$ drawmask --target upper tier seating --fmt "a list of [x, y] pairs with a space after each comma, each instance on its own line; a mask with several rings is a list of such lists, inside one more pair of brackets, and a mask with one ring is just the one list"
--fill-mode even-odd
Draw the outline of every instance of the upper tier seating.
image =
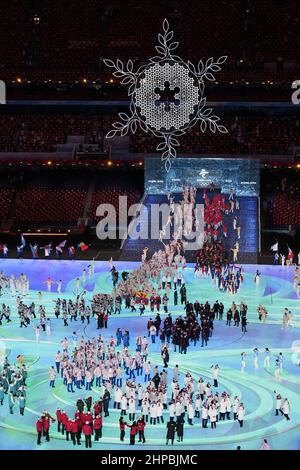
[[17, 75], [30, 81], [73, 82], [80, 81], [84, 78], [91, 80], [111, 78], [111, 72], [100, 63], [100, 58], [108, 57], [126, 59], [131, 58], [140, 63], [154, 55], [157, 36], [164, 18], [168, 18], [171, 26], [180, 45], [178, 52], [184, 57], [195, 61], [212, 56], [228, 55], [228, 61], [219, 77], [221, 81], [238, 80], [255, 81], [268, 80], [289, 82], [299, 66], [300, 5], [296, 0], [275, 1], [271, 0], [250, 0], [243, 2], [239, 0], [203, 0], [195, 3], [189, 0], [157, 2], [146, 0], [139, 2], [135, 0], [115, 0], [109, 3], [92, 0], [86, 0], [83, 5], [80, 0], [70, 0], [67, 5], [60, 0], [53, 0], [49, 2], [38, 2], [39, 25], [35, 25], [33, 18], [34, 12], [29, 8], [28, 1], [22, 2], [14, 0], [1, 7], [0, 36], [2, 48], [0, 63], [0, 74], [2, 79], [16, 80]]

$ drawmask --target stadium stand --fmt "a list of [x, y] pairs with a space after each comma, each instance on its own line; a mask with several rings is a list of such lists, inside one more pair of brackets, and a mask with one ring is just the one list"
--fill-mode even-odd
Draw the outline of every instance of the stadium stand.
[[101, 117], [93, 115], [73, 114], [59, 113], [61, 114], [48, 114], [6, 115], [0, 116], [0, 151], [7, 152], [55, 152], [57, 144], [64, 144], [69, 135], [84, 136], [85, 143], [99, 143], [101, 136], [108, 128], [113, 118], [111, 116]]
[[[223, 154], [272, 154], [277, 155], [289, 153], [289, 148], [299, 144], [299, 132], [300, 124], [299, 115], [293, 113], [282, 115], [248, 114], [231, 112], [231, 115], [225, 114], [222, 120], [229, 130], [229, 134], [213, 134], [209, 132], [203, 134], [197, 126], [179, 139], [180, 143], [179, 153], [195, 153], [200, 152], [210, 154], [218, 153]], [[84, 136], [84, 142], [95, 144], [100, 143], [113, 121], [117, 119], [117, 115], [101, 116], [78, 114], [31, 114], [26, 115], [10, 115], [0, 116], [0, 151], [7, 152], [54, 152], [57, 145], [65, 143], [69, 135]], [[136, 153], [154, 152], [158, 142], [156, 138], [137, 130], [137, 133], [130, 136], [129, 150]]]
[[[49, 2], [20, 2], [14, 0], [2, 8], [0, 35], [2, 50], [0, 68], [1, 78], [19, 85], [23, 83], [57, 84], [93, 83], [99, 80], [102, 84], [112, 79], [111, 74], [99, 59], [110, 53], [110, 57], [123, 59], [132, 58], [136, 64], [142, 63], [154, 54], [155, 39], [164, 17], [168, 18], [180, 44], [179, 54], [183, 51], [187, 59], [196, 60], [207, 57], [228, 54], [228, 62], [219, 80], [227, 83], [246, 82], [250, 87], [253, 82], [286, 83], [292, 79], [299, 68], [299, 3], [295, 0], [278, 1], [264, 0], [257, 1], [215, 0], [196, 2], [170, 0], [163, 2], [127, 0], [125, 9], [123, 1], [113, 0], [109, 3], [87, 0], [84, 8], [79, 0], [70, 1], [66, 10], [63, 2], [56, 0]], [[78, 71], [85, 70], [85, 77]]]
[[280, 169], [271, 171], [270, 170], [262, 172], [262, 204], [264, 221], [264, 225], [269, 228], [287, 228], [289, 227], [299, 229], [300, 227], [300, 195], [299, 170], [287, 170]]
[[84, 215], [88, 218], [91, 224], [95, 224], [99, 220], [96, 216], [96, 209], [100, 203], [112, 203], [119, 211], [118, 202], [118, 195], [127, 195], [129, 205], [139, 202], [143, 192], [143, 179], [135, 180], [135, 187], [132, 180], [133, 175], [126, 176], [126, 173], [119, 171], [111, 184], [111, 178], [106, 172], [81, 169], [64, 169], [56, 168], [34, 169], [30, 166], [23, 170], [14, 170], [19, 174], [19, 178], [15, 180], [2, 177], [0, 181], [0, 196], [1, 200], [0, 211], [0, 216], [2, 220], [10, 216], [14, 228], [34, 228], [51, 227], [55, 228], [76, 227]]
[[[229, 131], [228, 134], [213, 134], [208, 132], [204, 134], [200, 131], [199, 126], [196, 126], [179, 139], [180, 145], [178, 152], [180, 153], [225, 154], [285, 154], [289, 153], [289, 147], [299, 144], [299, 116], [295, 115], [285, 116], [244, 115], [242, 114], [238, 116], [233, 115], [231, 116], [226, 115], [222, 120]], [[131, 137], [131, 150], [134, 152], [153, 152], [157, 145], [157, 139], [138, 130], [137, 133]]]

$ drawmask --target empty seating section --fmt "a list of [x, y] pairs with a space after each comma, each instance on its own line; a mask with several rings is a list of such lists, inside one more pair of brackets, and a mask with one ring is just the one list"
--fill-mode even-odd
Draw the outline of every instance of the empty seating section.
[[111, 204], [115, 207], [116, 211], [117, 218], [119, 214], [119, 196], [127, 196], [127, 205], [128, 207], [139, 202], [143, 193], [137, 189], [131, 188], [125, 189], [116, 187], [112, 187], [108, 189], [99, 189], [94, 192], [92, 200], [90, 213], [90, 217], [94, 222], [100, 219], [96, 215], [97, 207], [101, 204], [107, 203]]
[[[189, 0], [184, 0], [180, 3], [182, 11], [180, 22], [182, 26], [182, 37], [185, 44], [191, 43], [190, 56], [195, 60], [199, 57], [207, 57], [228, 54], [228, 65], [224, 78], [239, 79], [243, 78], [247, 81], [262, 79], [283, 79], [291, 72], [290, 68], [299, 63], [299, 55], [297, 51], [297, 42], [299, 38], [299, 3], [293, 0], [275, 2], [271, 0], [241, 2], [237, 0], [224, 1], [214, 0], [206, 2], [189, 2]], [[224, 80], [223, 72], [219, 79]]]
[[1, 2], [0, 29], [0, 42], [1, 46], [0, 67], [0, 79], [5, 80], [10, 79], [15, 80], [17, 74], [21, 75], [21, 72], [24, 68], [24, 59], [26, 47], [28, 46], [30, 37], [31, 27], [30, 17], [28, 11], [28, 1], [11, 0], [10, 2]]
[[[194, 127], [183, 136], [179, 138], [180, 146], [177, 153], [226, 154], [271, 154], [276, 155], [289, 153], [289, 147], [300, 144], [299, 137], [300, 122], [297, 116], [250, 116], [223, 116], [219, 112], [222, 122], [227, 128], [229, 132], [225, 134], [218, 133], [214, 134], [208, 130], [203, 134], [200, 130], [199, 124]], [[131, 151], [136, 152], [154, 152], [159, 140], [138, 130], [136, 134], [131, 136]]]
[[262, 211], [262, 218], [263, 222], [267, 227], [282, 228], [286, 228], [290, 225], [294, 228], [300, 228], [300, 183], [299, 172], [291, 169], [289, 170], [278, 169], [271, 172], [268, 170], [261, 172], [261, 189]]
[[169, 16], [168, 6], [163, 4], [169, 2], [155, 2], [148, 0], [141, 2], [137, 2], [134, 0], [128, 0], [125, 5], [121, 1], [114, 9], [111, 16], [107, 19], [106, 38], [106, 47], [109, 51], [112, 58], [132, 59], [141, 60], [149, 58], [155, 55], [155, 48], [157, 36], [162, 24], [164, 18]]
[[0, 115], [0, 151], [9, 152], [13, 151], [17, 148], [18, 134], [18, 130], [20, 125], [22, 121], [20, 116], [10, 115]]
[[29, 1], [12, 0], [1, 7], [0, 36], [2, 48], [0, 63], [1, 78], [15, 80], [18, 74], [30, 81], [72, 82], [80, 81], [84, 78], [91, 80], [111, 78], [111, 74], [100, 62], [100, 57], [107, 57], [108, 50], [110, 57], [125, 59], [131, 58], [141, 63], [154, 55], [157, 35], [164, 18], [168, 18], [180, 44], [179, 53], [194, 61], [211, 56], [228, 55], [228, 62], [220, 77], [221, 81], [237, 80], [256, 81], [267, 80], [288, 81], [295, 76], [295, 72], [299, 66], [299, 54], [298, 47], [300, 34], [299, 21], [299, 2], [295, 0], [276, 1], [272, 0], [249, 1], [231, 0], [205, 0], [197, 2], [168, 0], [164, 2], [126, 0], [126, 2], [119, 0], [107, 3], [96, 0], [87, 0], [83, 3], [79, 0], [71, 0], [67, 5], [60, 0], [54, 0], [50, 2], [38, 2], [39, 25], [35, 25]]
[[36, 66], [33, 73], [35, 78], [51, 80], [60, 80], [65, 82], [71, 80], [80, 80], [86, 76], [80, 76], [83, 72], [90, 78], [96, 78], [96, 74], [99, 69], [99, 54], [100, 44], [102, 40], [101, 11], [101, 3], [97, 0], [89, 0], [84, 4], [78, 0], [71, 0], [67, 5], [59, 0], [55, 0], [50, 2], [41, 2], [40, 20], [40, 24], [36, 31], [38, 56]]
[[[118, 173], [114, 179], [110, 174], [99, 172], [99, 180], [94, 188], [91, 184], [94, 178], [94, 173], [90, 170], [86, 172], [82, 169], [73, 171], [69, 170], [44, 169], [42, 174], [35, 174], [30, 171], [26, 172], [22, 182], [8, 177], [0, 177], [0, 220], [7, 218], [10, 210], [13, 206], [13, 213], [10, 213], [10, 218], [14, 219], [14, 228], [23, 227], [27, 229], [35, 228], [50, 227], [60, 228], [77, 226], [79, 218], [85, 216], [93, 223], [99, 220], [96, 216], [96, 210], [100, 203], [110, 203], [114, 205], [117, 215], [119, 211], [118, 196], [127, 196], [129, 206], [140, 201], [143, 191], [142, 186], [144, 181], [135, 175], [135, 187], [127, 173]], [[91, 190], [91, 199], [86, 197]], [[128, 183], [125, 177], [129, 178]]]
[[[289, 153], [289, 148], [300, 144], [299, 137], [300, 124], [299, 117], [294, 114], [289, 114], [274, 116], [258, 114], [243, 115], [227, 114], [222, 116], [222, 112], [218, 111], [222, 121], [228, 129], [228, 134], [211, 133], [208, 129], [204, 135], [197, 125], [179, 139], [180, 143], [179, 153], [224, 154], [271, 154], [276, 155]], [[0, 151], [55, 152], [57, 144], [65, 143], [68, 135], [84, 135], [86, 143], [96, 143], [98, 133], [104, 136], [114, 120], [118, 119], [116, 115], [102, 116], [75, 114], [54, 114], [34, 115], [0, 115]], [[159, 140], [149, 134], [139, 131], [130, 137], [130, 151], [138, 153], [154, 152]]]
[[17, 223], [41, 224], [58, 226], [61, 224], [73, 226], [77, 224], [78, 219], [82, 214], [87, 193], [87, 188], [84, 183], [80, 184], [76, 182], [69, 183], [61, 178], [61, 183], [39, 182], [39, 181], [29, 184], [23, 188], [17, 203], [15, 218]]
[[54, 152], [56, 149], [56, 145], [65, 143], [68, 135], [83, 135], [87, 143], [91, 142], [96, 143], [93, 135], [108, 129], [113, 118], [109, 116], [105, 117], [101, 117], [93, 115], [79, 114], [33, 114], [29, 115], [0, 115], [0, 151], [9, 152]]
[[287, 227], [290, 225], [295, 228], [300, 228], [300, 201], [299, 196], [297, 199], [292, 197], [287, 194], [278, 194], [273, 197], [272, 202], [271, 208], [272, 214], [272, 225], [275, 227]]
[[11, 188], [0, 187], [0, 221], [7, 217], [12, 201], [14, 190]]

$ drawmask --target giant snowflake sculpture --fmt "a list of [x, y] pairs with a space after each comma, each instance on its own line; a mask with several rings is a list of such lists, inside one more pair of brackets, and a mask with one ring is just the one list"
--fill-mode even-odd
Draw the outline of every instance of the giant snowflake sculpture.
[[115, 122], [106, 137], [111, 139], [117, 135], [124, 136], [130, 131], [134, 134], [139, 126], [144, 132], [148, 132], [163, 140], [155, 149], [162, 152], [162, 159], [165, 163], [166, 172], [171, 168], [171, 159], [176, 158], [176, 148], [180, 145], [177, 138], [185, 134], [187, 130], [200, 123], [200, 130], [204, 133], [208, 126], [213, 133], [217, 131], [227, 134], [227, 129], [219, 123], [220, 118], [212, 113], [212, 108], [206, 108], [205, 87], [204, 80], [215, 81], [214, 73], [221, 70], [220, 65], [226, 61], [227, 57], [223, 56], [216, 60], [209, 58], [205, 63], [200, 59], [197, 67], [189, 61], [185, 62], [177, 55], [173, 54], [179, 43], [172, 41], [174, 32], [169, 30], [169, 24], [166, 18], [163, 22], [163, 34], [159, 33], [158, 38], [159, 45], [155, 47], [158, 55], [151, 58], [147, 64], [140, 67], [134, 73], [132, 59], [125, 64], [117, 58], [116, 62], [106, 58], [103, 63], [114, 70], [113, 75], [121, 80], [121, 84], [128, 86], [128, 94], [131, 98], [130, 107], [130, 115], [119, 113], [120, 122]]

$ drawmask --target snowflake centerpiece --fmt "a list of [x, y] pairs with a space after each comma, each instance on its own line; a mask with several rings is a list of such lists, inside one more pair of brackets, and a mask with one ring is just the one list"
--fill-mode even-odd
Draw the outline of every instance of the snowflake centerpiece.
[[128, 60], [125, 65], [119, 58], [116, 62], [105, 58], [104, 63], [114, 70], [113, 75], [121, 80], [121, 84], [128, 86], [128, 94], [131, 98], [130, 105], [130, 115], [123, 113], [118, 114], [120, 121], [113, 123], [113, 129], [108, 132], [106, 138], [112, 138], [117, 135], [124, 136], [130, 131], [134, 134], [138, 128], [163, 140], [157, 145], [156, 150], [162, 152], [162, 159], [165, 163], [165, 170], [169, 171], [172, 159], [176, 158], [176, 148], [180, 145], [177, 138], [185, 134], [187, 130], [199, 123], [201, 132], [205, 132], [208, 126], [213, 133], [218, 132], [227, 133], [225, 126], [219, 124], [220, 118], [212, 114], [213, 110], [206, 107], [206, 99], [204, 95], [205, 87], [204, 80], [215, 81], [214, 73], [221, 70], [220, 65], [226, 61], [227, 57], [223, 56], [216, 60], [209, 58], [205, 63], [200, 59], [197, 67], [189, 61], [185, 62], [178, 55], [174, 55], [174, 51], [178, 46], [179, 42], [173, 42], [173, 31], [169, 31], [169, 24], [166, 18], [163, 22], [163, 34], [159, 33], [158, 38], [159, 45], [155, 47], [158, 54], [151, 58], [147, 64], [140, 66], [134, 73], [132, 60]]

